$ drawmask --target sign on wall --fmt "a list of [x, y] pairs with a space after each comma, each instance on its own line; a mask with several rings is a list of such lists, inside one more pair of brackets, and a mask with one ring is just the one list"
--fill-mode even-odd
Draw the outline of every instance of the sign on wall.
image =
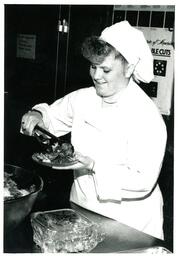
[[35, 57], [36, 41], [36, 35], [22, 34], [18, 34], [17, 37], [17, 50], [16, 55], [18, 58], [33, 59], [34, 61]]
[[154, 77], [153, 81], [157, 83], [157, 97], [152, 98], [160, 110], [161, 113], [165, 115], [170, 115], [173, 89], [174, 73], [174, 59], [173, 36], [173, 32], [165, 28], [137, 27], [143, 32], [146, 39], [149, 45], [154, 58]]

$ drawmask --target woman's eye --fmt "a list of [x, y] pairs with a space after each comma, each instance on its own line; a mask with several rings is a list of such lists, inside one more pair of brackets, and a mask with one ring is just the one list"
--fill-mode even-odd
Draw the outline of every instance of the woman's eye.
[[109, 70], [104, 70], [103, 69], [104, 73], [109, 73], [111, 71]]
[[95, 65], [91, 65], [91, 67], [92, 69], [96, 69], [96, 66]]

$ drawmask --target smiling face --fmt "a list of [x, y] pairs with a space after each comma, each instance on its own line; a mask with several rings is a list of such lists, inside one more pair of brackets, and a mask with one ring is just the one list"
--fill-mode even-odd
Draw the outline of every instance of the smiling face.
[[129, 79], [126, 75], [127, 67], [127, 63], [121, 58], [116, 58], [114, 53], [112, 51], [108, 56], [107, 55], [101, 63], [91, 63], [90, 68], [90, 75], [93, 81], [96, 91], [97, 95], [98, 95], [105, 98], [111, 97], [113, 96], [122, 90], [127, 86]]

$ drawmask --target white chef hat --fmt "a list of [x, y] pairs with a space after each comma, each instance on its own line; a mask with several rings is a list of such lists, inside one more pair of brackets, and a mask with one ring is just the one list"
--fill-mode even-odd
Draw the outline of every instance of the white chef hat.
[[100, 38], [116, 48], [116, 50], [122, 54], [125, 58], [129, 64], [133, 64], [135, 67], [135, 69], [133, 73], [136, 78], [141, 81], [145, 83], [148, 83], [154, 78], [153, 73], [153, 57], [150, 49], [142, 32], [139, 30], [131, 26], [128, 21], [121, 21], [121, 22], [114, 24], [111, 26], [104, 29], [101, 34]]

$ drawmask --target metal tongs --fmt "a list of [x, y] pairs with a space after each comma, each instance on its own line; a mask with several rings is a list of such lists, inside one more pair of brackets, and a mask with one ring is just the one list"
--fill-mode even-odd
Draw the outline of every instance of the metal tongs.
[[[60, 138], [51, 133], [45, 129], [37, 125], [36, 125], [34, 129], [34, 135], [41, 144], [46, 145], [47, 145], [47, 146], [55, 143], [59, 143], [60, 142]], [[39, 131], [43, 134], [39, 134], [38, 132]]]

